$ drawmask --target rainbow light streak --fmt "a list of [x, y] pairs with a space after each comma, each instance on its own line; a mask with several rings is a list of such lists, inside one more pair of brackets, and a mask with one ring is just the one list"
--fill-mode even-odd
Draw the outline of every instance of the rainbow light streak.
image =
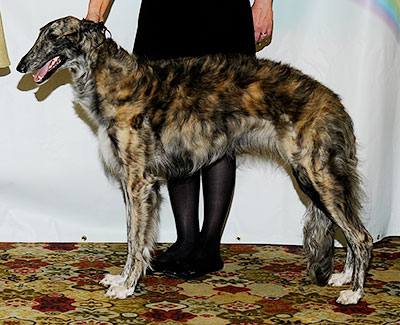
[[394, 32], [399, 41], [400, 39], [400, 0], [353, 0], [361, 5], [369, 8], [383, 19]]

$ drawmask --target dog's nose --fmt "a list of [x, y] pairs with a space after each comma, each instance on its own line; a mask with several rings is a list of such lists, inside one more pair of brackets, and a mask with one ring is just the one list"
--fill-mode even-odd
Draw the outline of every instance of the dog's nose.
[[25, 73], [27, 71], [26, 66], [21, 60], [16, 68], [17, 71], [21, 73]]

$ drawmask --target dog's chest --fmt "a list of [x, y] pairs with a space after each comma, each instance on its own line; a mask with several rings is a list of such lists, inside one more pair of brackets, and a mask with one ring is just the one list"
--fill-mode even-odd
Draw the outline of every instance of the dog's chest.
[[110, 138], [107, 132], [104, 128], [100, 126], [98, 130], [97, 135], [99, 143], [99, 149], [101, 157], [106, 167], [113, 175], [120, 179], [122, 175], [122, 169], [118, 159], [116, 155]]

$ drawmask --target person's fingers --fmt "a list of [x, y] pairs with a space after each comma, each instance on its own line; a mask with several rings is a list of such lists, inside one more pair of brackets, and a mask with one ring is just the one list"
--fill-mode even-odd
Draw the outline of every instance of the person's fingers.
[[270, 34], [266, 31], [262, 31], [261, 29], [257, 29], [256, 31], [255, 29], [255, 39], [256, 43], [259, 43], [265, 40]]
[[269, 19], [269, 17], [261, 16], [254, 16], [254, 21], [253, 19], [254, 27], [255, 39], [256, 43], [261, 42], [266, 39], [266, 38], [272, 34], [273, 27], [273, 23], [272, 19]]
[[265, 28], [266, 27], [261, 24], [260, 25], [255, 27], [255, 36], [256, 42], [260, 42], [264, 40], [266, 37]]
[[266, 32], [268, 35], [268, 36], [272, 35], [273, 27], [273, 22], [271, 21], [272, 22], [268, 23], [266, 30]]
[[255, 30], [255, 39], [256, 43], [259, 43], [261, 38], [261, 35], [259, 31]]

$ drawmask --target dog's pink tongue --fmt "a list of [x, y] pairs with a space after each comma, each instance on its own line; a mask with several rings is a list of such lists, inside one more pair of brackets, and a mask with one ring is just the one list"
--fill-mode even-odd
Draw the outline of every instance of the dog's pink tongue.
[[52, 60], [49, 60], [44, 66], [38, 70], [37, 75], [36, 73], [33, 77], [35, 82], [40, 82], [44, 77], [48, 71], [49, 69], [50, 63], [51, 65]]

